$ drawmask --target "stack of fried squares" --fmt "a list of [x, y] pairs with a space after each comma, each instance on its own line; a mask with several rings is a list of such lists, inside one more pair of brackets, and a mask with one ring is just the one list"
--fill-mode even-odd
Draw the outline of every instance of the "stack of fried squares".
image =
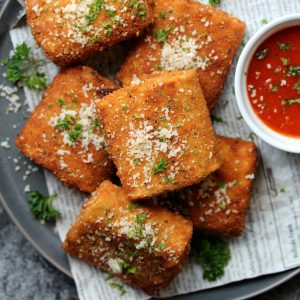
[[[37, 29], [39, 43], [43, 45], [48, 56], [61, 64], [77, 60], [88, 53], [112, 44], [111, 40], [119, 40], [138, 32], [154, 15], [155, 21], [138, 40], [135, 47], [122, 67], [117, 77], [123, 81], [123, 87], [99, 75], [95, 70], [85, 66], [70, 67], [61, 71], [48, 88], [41, 101], [16, 139], [17, 146], [26, 156], [49, 170], [67, 185], [92, 194], [75, 222], [70, 229], [62, 246], [66, 252], [110, 273], [152, 295], [168, 285], [181, 270], [188, 254], [193, 230], [222, 236], [235, 237], [243, 233], [256, 165], [256, 146], [251, 142], [218, 136], [214, 133], [209, 114], [220, 92], [228, 70], [240, 43], [245, 28], [242, 22], [219, 10], [188, 0], [165, 1], [157, 0], [153, 11], [152, 1], [127, 1], [123, 8], [119, 1], [114, 14], [108, 12], [114, 10], [106, 0], [100, 3], [100, 14], [92, 29], [93, 35], [97, 31], [96, 26], [101, 26], [102, 18], [110, 18], [120, 11], [134, 24], [121, 27], [124, 31], [121, 38], [109, 34], [94, 43], [88, 42], [78, 48], [72, 32], [65, 49], [57, 50], [57, 34], [52, 33], [45, 39], [45, 23], [54, 18], [54, 24], [58, 26], [63, 38], [68, 38], [65, 32], [71, 24], [67, 18], [65, 24], [51, 15], [57, 11], [72, 14], [76, 1], [66, 5], [46, 4], [34, 8], [29, 0], [26, 8], [36, 13], [36, 17], [30, 16], [34, 33]], [[121, 184], [116, 184], [115, 175], [119, 177]], [[89, 31], [85, 33], [78, 29], [86, 37], [90, 37]], [[181, 215], [181, 206], [188, 214]]]

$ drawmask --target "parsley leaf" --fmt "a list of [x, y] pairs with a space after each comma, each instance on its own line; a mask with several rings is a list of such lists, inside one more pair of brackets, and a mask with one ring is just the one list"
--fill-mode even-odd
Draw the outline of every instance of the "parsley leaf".
[[282, 103], [283, 105], [287, 105], [300, 104], [300, 98], [296, 98], [298, 99], [289, 99], [282, 101]]
[[162, 45], [164, 45], [167, 41], [168, 36], [170, 32], [171, 32], [173, 28], [169, 26], [165, 29], [155, 29], [154, 32], [156, 36], [158, 42]]
[[296, 93], [300, 94], [300, 78], [299, 78], [297, 83], [294, 84], [294, 89], [298, 92]]
[[78, 139], [82, 132], [83, 126], [81, 124], [77, 123], [76, 123], [72, 131], [69, 132], [69, 137], [72, 142], [74, 142]]
[[230, 259], [230, 249], [228, 243], [224, 240], [220, 238], [214, 237], [208, 237], [194, 236], [192, 241], [191, 254], [202, 267], [204, 271], [203, 278], [209, 281], [214, 281], [223, 276], [225, 267], [228, 263]]
[[159, 18], [166, 19], [167, 12], [165, 11], [167, 10], [162, 10], [164, 11], [161, 11], [159, 16], [161, 17]]
[[53, 199], [57, 197], [57, 193], [50, 196], [45, 196], [40, 193], [41, 192], [35, 191], [31, 191], [30, 194], [29, 204], [32, 214], [38, 219], [44, 221], [48, 221], [53, 220], [57, 217], [60, 216], [60, 212], [53, 208], [52, 203]]
[[280, 50], [284, 51], [289, 50], [291, 45], [289, 44], [282, 43], [278, 43], [278, 46]]
[[212, 121], [214, 122], [221, 123], [225, 123], [223, 119], [221, 117], [213, 115], [210, 115]]
[[38, 67], [42, 64], [42, 60], [35, 59], [30, 56], [30, 52], [31, 48], [24, 42], [21, 44], [17, 45], [14, 53], [11, 58], [5, 60], [4, 64], [7, 66], [6, 74], [6, 78], [11, 82], [15, 84], [19, 83], [27, 87], [32, 90], [39, 91], [43, 90], [46, 86], [46, 74], [38, 72]]
[[158, 173], [166, 171], [167, 167], [167, 160], [165, 160], [161, 158], [154, 169], [153, 170], [154, 175], [158, 174]]
[[219, 5], [222, 1], [223, 0], [209, 0], [209, 3], [210, 5], [215, 7], [215, 6]]
[[88, 25], [90, 25], [94, 22], [97, 17], [99, 13], [102, 8], [103, 0], [94, 0], [93, 2], [88, 5], [89, 11], [88, 15], [85, 16], [85, 19]]
[[291, 76], [295, 77], [296, 76], [300, 76], [300, 66], [298, 66], [290, 65], [288, 69], [288, 71], [287, 76]]

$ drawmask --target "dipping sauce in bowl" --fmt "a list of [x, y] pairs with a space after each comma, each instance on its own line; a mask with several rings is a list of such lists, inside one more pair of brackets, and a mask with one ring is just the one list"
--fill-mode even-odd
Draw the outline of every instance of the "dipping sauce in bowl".
[[259, 119], [271, 129], [281, 134], [296, 138], [300, 138], [300, 26], [294, 26], [282, 30], [272, 35], [263, 42], [257, 49], [252, 58], [248, 68], [246, 81], [248, 97], [252, 107]]

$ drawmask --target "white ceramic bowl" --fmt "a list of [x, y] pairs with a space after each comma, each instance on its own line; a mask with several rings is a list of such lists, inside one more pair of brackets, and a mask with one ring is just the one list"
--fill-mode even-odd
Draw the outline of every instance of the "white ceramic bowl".
[[267, 143], [279, 149], [289, 152], [300, 153], [300, 138], [294, 138], [282, 135], [269, 128], [258, 118], [252, 107], [247, 94], [246, 75], [247, 70], [253, 56], [259, 46], [269, 37], [275, 33], [283, 29], [299, 25], [300, 27], [300, 13], [289, 15], [277, 19], [265, 25], [253, 35], [242, 51], [237, 66], [235, 76], [235, 90], [237, 103], [242, 116], [248, 125], [255, 134]]

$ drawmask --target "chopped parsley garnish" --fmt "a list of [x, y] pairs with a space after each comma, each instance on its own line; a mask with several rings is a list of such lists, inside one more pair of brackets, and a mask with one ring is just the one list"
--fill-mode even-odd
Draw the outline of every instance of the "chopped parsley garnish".
[[268, 20], [264, 19], [262, 19], [261, 22], [262, 25], [264, 25], [268, 23]]
[[57, 104], [62, 107], [64, 104], [64, 103], [63, 99], [58, 99]]
[[165, 183], [169, 184], [169, 183], [173, 185], [177, 184], [176, 183], [170, 176], [164, 175], [163, 178], [165, 182]]
[[209, 3], [210, 5], [215, 7], [216, 6], [221, 5], [219, 4], [223, 1], [221, 0], [209, 0]]
[[278, 92], [278, 82], [277, 84], [271, 85], [271, 86], [268, 91], [271, 92]]
[[167, 14], [166, 10], [162, 10], [164, 11], [161, 11], [159, 16], [161, 17], [159, 18], [165, 19]]
[[131, 266], [130, 263], [127, 262], [119, 258], [117, 260], [118, 264], [122, 271], [122, 272], [130, 274], [134, 274], [138, 271], [137, 270], [136, 268]]
[[225, 188], [226, 185], [225, 182], [220, 182], [217, 184], [219, 186], [217, 187], [221, 189]]
[[128, 210], [133, 210], [139, 207], [139, 204], [135, 203], [130, 203], [127, 207]]
[[221, 117], [213, 115], [210, 116], [212, 121], [214, 122], [221, 123], [225, 123], [223, 119]]
[[204, 272], [203, 273], [203, 279], [207, 279], [209, 281], [214, 281], [223, 276], [224, 274], [224, 269], [228, 263], [230, 259], [230, 249], [227, 241], [217, 237], [208, 237], [194, 236], [192, 241], [191, 248], [191, 254], [202, 267]]
[[142, 116], [138, 114], [134, 114], [131, 118], [131, 120], [136, 120], [142, 118]]
[[77, 140], [81, 134], [82, 132], [83, 126], [81, 124], [77, 123], [76, 123], [74, 127], [69, 133], [69, 137], [72, 142], [78, 141]]
[[141, 165], [141, 163], [139, 159], [135, 158], [133, 160], [134, 165], [137, 166]]
[[124, 287], [118, 280], [119, 279], [115, 279], [111, 274], [109, 274], [106, 279], [107, 283], [113, 288], [118, 290], [120, 294], [120, 296], [124, 296], [122, 295], [126, 294], [126, 291]]
[[19, 83], [27, 87], [32, 90], [39, 91], [43, 90], [46, 86], [46, 77], [45, 73], [38, 72], [38, 68], [42, 63], [43, 61], [39, 59], [35, 59], [30, 56], [30, 52], [31, 48], [24, 42], [21, 44], [17, 45], [14, 53], [11, 58], [4, 60], [3, 64], [7, 66], [6, 74], [6, 78], [11, 82], [15, 84]]
[[86, 20], [88, 25], [90, 25], [94, 22], [97, 17], [99, 13], [102, 8], [103, 0], [94, 0], [93, 2], [88, 5], [89, 11], [88, 15], [85, 16], [85, 20]]
[[282, 103], [283, 105], [287, 105], [300, 104], [300, 98], [296, 98], [298, 99], [289, 99], [282, 101]]
[[57, 121], [56, 128], [59, 130], [66, 130], [70, 128], [72, 121], [73, 123], [73, 118], [72, 116], [67, 114], [64, 119], [60, 119]]
[[290, 76], [294, 76], [292, 77], [299, 76], [300, 76], [300, 66], [298, 66], [290, 65], [288, 69], [288, 71], [287, 75]]
[[265, 49], [258, 51], [255, 53], [255, 57], [260, 60], [262, 60], [268, 55], [269, 51], [266, 47]]
[[123, 112], [124, 111], [128, 109], [128, 103], [125, 103], [121, 105], [122, 107]]
[[161, 158], [154, 169], [153, 170], [154, 175], [158, 174], [158, 173], [166, 171], [167, 167], [167, 160], [165, 160]]
[[281, 61], [284, 66], [287, 66], [289, 61], [289, 59], [285, 58], [280, 58]]
[[287, 192], [286, 191], [285, 188], [280, 188], [280, 192], [283, 193]]
[[165, 29], [155, 29], [154, 32], [156, 36], [158, 42], [162, 45], [164, 45], [167, 41], [168, 36], [170, 32], [171, 32], [173, 28], [169, 26]]
[[139, 224], [143, 224], [147, 218], [147, 215], [142, 213], [143, 214], [138, 214], [136, 217], [136, 223]]
[[36, 191], [32, 191], [29, 195], [30, 195], [29, 202], [30, 210], [34, 217], [38, 219], [46, 222], [49, 221], [56, 219], [60, 214], [52, 205], [52, 201], [57, 197], [57, 193], [50, 196], [45, 196], [40, 193], [40, 192]]
[[159, 244], [157, 248], [158, 250], [162, 250], [166, 248], [166, 244], [167, 243], [163, 242]]
[[299, 78], [297, 83], [295, 84], [294, 85], [294, 89], [298, 92], [296, 93], [300, 94], [300, 78]]
[[284, 51], [289, 50], [291, 45], [288, 43], [289, 44], [282, 43], [278, 43], [278, 46], [280, 50]]
[[97, 117], [93, 119], [93, 125], [96, 127], [101, 127], [101, 125], [98, 118]]

